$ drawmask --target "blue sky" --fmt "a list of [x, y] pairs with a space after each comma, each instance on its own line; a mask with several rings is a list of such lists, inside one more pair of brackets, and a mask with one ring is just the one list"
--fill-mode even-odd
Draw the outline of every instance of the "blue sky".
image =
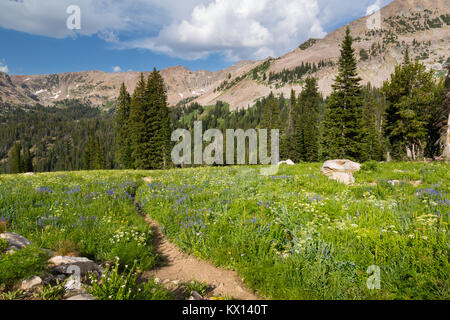
[[[91, 70], [101, 70], [107, 72], [151, 70], [155, 67], [161, 69], [181, 64], [192, 70], [206, 69], [212, 71], [222, 69], [244, 59], [261, 59], [271, 56], [277, 57], [292, 50], [307, 39], [313, 37], [322, 37], [337, 28], [355, 19], [365, 15], [371, 5], [384, 6], [391, 0], [183, 0], [140, 0], [128, 1], [104, 0], [0, 0], [0, 71], [6, 71], [11, 74], [42, 74]], [[66, 12], [72, 3], [80, 8], [80, 30], [67, 29], [67, 19], [77, 11]]]

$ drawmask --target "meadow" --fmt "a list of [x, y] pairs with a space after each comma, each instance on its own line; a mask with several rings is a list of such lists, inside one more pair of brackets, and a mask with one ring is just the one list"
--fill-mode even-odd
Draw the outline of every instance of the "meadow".
[[[30, 240], [34, 245], [0, 259], [0, 285], [10, 286], [23, 278], [45, 271], [47, 258], [40, 248], [47, 248], [61, 255], [76, 255], [89, 258], [99, 263], [114, 262], [117, 256], [124, 265], [134, 265], [141, 270], [150, 270], [159, 264], [160, 260], [152, 245], [152, 231], [136, 209], [135, 202], [160, 225], [164, 235], [184, 251], [224, 268], [236, 270], [247, 285], [268, 299], [449, 299], [449, 249], [448, 229], [450, 197], [450, 165], [442, 163], [367, 163], [355, 174], [356, 185], [347, 186], [331, 181], [320, 173], [321, 164], [302, 164], [294, 166], [282, 166], [276, 176], [259, 175], [259, 167], [208, 167], [162, 171], [102, 171], [0, 176], [0, 224]], [[370, 290], [367, 286], [369, 266], [379, 266], [381, 289]], [[170, 299], [169, 293], [145, 298]], [[152, 183], [143, 182], [142, 177], [152, 177]]]

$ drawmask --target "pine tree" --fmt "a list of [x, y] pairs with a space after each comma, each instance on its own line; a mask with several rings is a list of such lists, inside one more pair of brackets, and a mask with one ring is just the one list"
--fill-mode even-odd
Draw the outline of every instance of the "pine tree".
[[291, 89], [291, 93], [288, 108], [288, 112], [287, 119], [288, 123], [287, 128], [285, 134], [282, 138], [281, 143], [282, 141], [281, 152], [282, 158], [286, 158], [293, 159], [295, 152], [295, 144], [293, 143], [294, 135], [295, 118], [296, 114], [297, 106], [297, 101], [295, 89]]
[[[281, 129], [279, 105], [277, 101], [272, 92], [271, 92], [268, 98], [267, 103], [264, 109], [261, 122], [261, 129], [267, 129], [267, 141], [268, 155], [271, 150], [271, 142], [272, 144], [271, 135], [271, 130], [276, 129], [280, 130], [280, 137], [282, 137], [283, 133]], [[284, 143], [281, 141], [281, 146]]]
[[280, 121], [280, 114], [279, 105], [272, 92], [271, 92], [268, 98], [268, 101], [265, 107], [262, 122], [261, 124], [263, 129], [268, 129], [269, 134], [271, 129], [280, 129], [281, 126]]
[[359, 160], [361, 153], [361, 145], [360, 128], [362, 116], [362, 107], [363, 103], [362, 96], [362, 89], [360, 83], [361, 79], [358, 75], [357, 70], [357, 62], [355, 56], [355, 52], [352, 46], [353, 40], [350, 33], [350, 29], [347, 27], [345, 38], [342, 43], [341, 56], [339, 62], [338, 74], [333, 85], [333, 91], [329, 99], [328, 106], [324, 121], [324, 133], [322, 143], [323, 156], [330, 158], [349, 158], [355, 160]]
[[124, 83], [121, 85], [115, 119], [116, 156], [117, 162], [121, 168], [130, 169], [133, 167], [132, 158], [131, 137], [130, 130], [130, 110], [131, 98], [129, 93], [128, 93]]
[[299, 103], [303, 112], [301, 121], [304, 123], [300, 126], [303, 131], [302, 135], [303, 139], [303, 147], [301, 151], [301, 160], [308, 162], [318, 161], [319, 155], [319, 143], [320, 139], [319, 134], [319, 103], [320, 97], [316, 78], [308, 77], [305, 82], [305, 87], [299, 97]]
[[448, 72], [445, 83], [444, 88], [442, 108], [443, 120], [439, 126], [440, 127], [441, 143], [443, 150], [443, 156], [449, 160], [450, 160], [450, 63], [447, 63], [446, 65]]
[[409, 65], [411, 61], [410, 60], [409, 51], [409, 47], [407, 47], [404, 54], [403, 63], [404, 66], [408, 66]]
[[294, 119], [294, 129], [292, 142], [293, 148], [291, 158], [294, 162], [301, 162], [304, 158], [305, 151], [304, 132], [304, 123], [305, 125], [304, 116], [305, 112], [304, 110], [304, 106], [301, 102], [301, 93], [298, 98], [295, 106]]
[[170, 148], [171, 144], [170, 137], [170, 113], [167, 106], [167, 97], [163, 78], [155, 68], [148, 78], [146, 83], [142, 74], [131, 100], [130, 117], [130, 128], [132, 139], [132, 157], [134, 160], [134, 167], [137, 169], [158, 169], [167, 168], [170, 163]]
[[23, 155], [22, 159], [23, 163], [22, 168], [23, 166], [23, 172], [32, 172], [34, 171], [33, 167], [32, 158], [29, 148], [28, 147], [23, 149]]
[[361, 137], [362, 146], [360, 160], [365, 161], [373, 160], [377, 161], [381, 161], [384, 159], [383, 144], [383, 138], [380, 121], [379, 121], [382, 117], [379, 104], [376, 97], [376, 90], [373, 90], [370, 84], [364, 89], [364, 104], [362, 121], [360, 133]]
[[8, 159], [9, 173], [14, 174], [15, 174], [23, 172], [23, 163], [21, 157], [21, 146], [20, 142], [15, 142], [12, 148], [8, 154]]
[[133, 164], [134, 169], [151, 169], [150, 158], [148, 151], [148, 142], [151, 138], [147, 135], [149, 129], [146, 125], [147, 112], [148, 108], [148, 96], [147, 85], [142, 72], [140, 78], [140, 79], [132, 96], [130, 107], [130, 122], [129, 127], [131, 135], [131, 141]]
[[158, 125], [156, 133], [156, 159], [154, 167], [160, 169], [164, 169], [168, 167], [170, 163], [171, 145], [171, 129], [170, 112], [167, 105], [167, 96], [164, 81], [158, 70], [154, 69], [152, 76], [155, 83], [155, 91], [150, 94], [154, 95], [155, 108], [156, 112], [156, 121]]
[[85, 146], [83, 156], [83, 170], [101, 170], [106, 168], [106, 161], [104, 144], [102, 142], [99, 137], [96, 136], [93, 128], [91, 128], [89, 133], [88, 140]]
[[[417, 61], [408, 63], [407, 52], [403, 64], [396, 66], [395, 70], [391, 77], [390, 81], [386, 81], [383, 86], [383, 90], [389, 104], [386, 113], [386, 124], [384, 130], [389, 142], [389, 147], [394, 158], [403, 159], [410, 156], [413, 160], [424, 156], [427, 146], [430, 148], [437, 141], [431, 141], [436, 139], [432, 123], [436, 121], [437, 109], [442, 101], [439, 97], [443, 92], [435, 82], [433, 76], [433, 71], [427, 71], [425, 66]], [[434, 136], [433, 140], [430, 136]]]

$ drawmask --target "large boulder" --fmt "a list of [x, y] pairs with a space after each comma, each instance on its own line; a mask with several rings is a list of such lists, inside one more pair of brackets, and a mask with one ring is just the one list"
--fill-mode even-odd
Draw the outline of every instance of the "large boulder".
[[65, 274], [70, 275], [77, 272], [79, 267], [80, 276], [86, 276], [90, 272], [100, 275], [101, 273], [100, 267], [96, 263], [92, 261], [87, 258], [81, 257], [59, 256], [55, 256], [48, 261], [52, 264], [52, 271], [56, 273]]
[[343, 183], [347, 185], [351, 184], [355, 182], [355, 178], [353, 177], [353, 173], [358, 171], [362, 168], [360, 164], [349, 160], [329, 160], [324, 163], [322, 167], [321, 172], [326, 176], [341, 183]]
[[22, 249], [30, 245], [31, 243], [30, 241], [22, 236], [15, 233], [6, 232], [0, 234], [0, 238], [6, 239], [10, 245], [10, 250], [15, 250]]

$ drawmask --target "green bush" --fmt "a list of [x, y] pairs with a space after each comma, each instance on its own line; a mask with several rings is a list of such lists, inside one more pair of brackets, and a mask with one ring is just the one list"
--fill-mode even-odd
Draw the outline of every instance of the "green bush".
[[154, 280], [150, 280], [138, 286], [137, 295], [133, 298], [136, 300], [174, 300], [175, 298], [174, 294], [168, 290], [159, 285], [155, 284]]
[[65, 291], [63, 285], [58, 282], [56, 286], [53, 286], [49, 285], [45, 286], [33, 296], [41, 300], [60, 300], [64, 294]]
[[6, 252], [7, 248], [8, 250], [9, 245], [8, 241], [6, 239], [0, 238], [0, 254]]
[[193, 280], [192, 281], [185, 283], [182, 284], [182, 288], [183, 287], [185, 291], [186, 297], [187, 298], [191, 296], [193, 291], [195, 291], [201, 295], [201, 296], [205, 296], [209, 287], [207, 283], [205, 282], [201, 282]]
[[26, 296], [24, 291], [19, 289], [20, 290], [6, 292], [0, 293], [0, 300], [22, 300]]
[[157, 256], [153, 252], [151, 244], [144, 246], [139, 246], [134, 242], [122, 242], [113, 247], [106, 260], [111, 260], [115, 257], [119, 257], [122, 265], [133, 265], [134, 262], [137, 261], [136, 265], [139, 269], [143, 270], [147, 270], [152, 268], [156, 266], [159, 260]]
[[363, 163], [361, 166], [361, 170], [364, 171], [378, 171], [378, 166], [379, 166], [378, 162], [374, 161], [370, 161]]
[[117, 258], [117, 262], [112, 270], [109, 264], [103, 274], [100, 282], [93, 273], [89, 275], [91, 282], [91, 287], [87, 288], [88, 293], [100, 300], [134, 300], [136, 293], [137, 280], [138, 276], [135, 263], [128, 271], [127, 266], [122, 274], [119, 273], [119, 261]]
[[169, 300], [174, 299], [174, 295], [169, 291], [151, 281], [142, 284], [138, 284], [139, 273], [136, 269], [136, 261], [131, 268], [125, 266], [124, 271], [120, 274], [120, 266], [118, 258], [114, 268], [108, 265], [102, 276], [100, 282], [94, 275], [90, 274], [91, 283], [91, 287], [87, 287], [88, 294], [89, 293], [100, 300]]
[[47, 252], [35, 247], [30, 246], [11, 254], [7, 254], [0, 259], [0, 283], [11, 284], [16, 281], [24, 278], [28, 278], [34, 276], [43, 272], [48, 262], [49, 256]]

